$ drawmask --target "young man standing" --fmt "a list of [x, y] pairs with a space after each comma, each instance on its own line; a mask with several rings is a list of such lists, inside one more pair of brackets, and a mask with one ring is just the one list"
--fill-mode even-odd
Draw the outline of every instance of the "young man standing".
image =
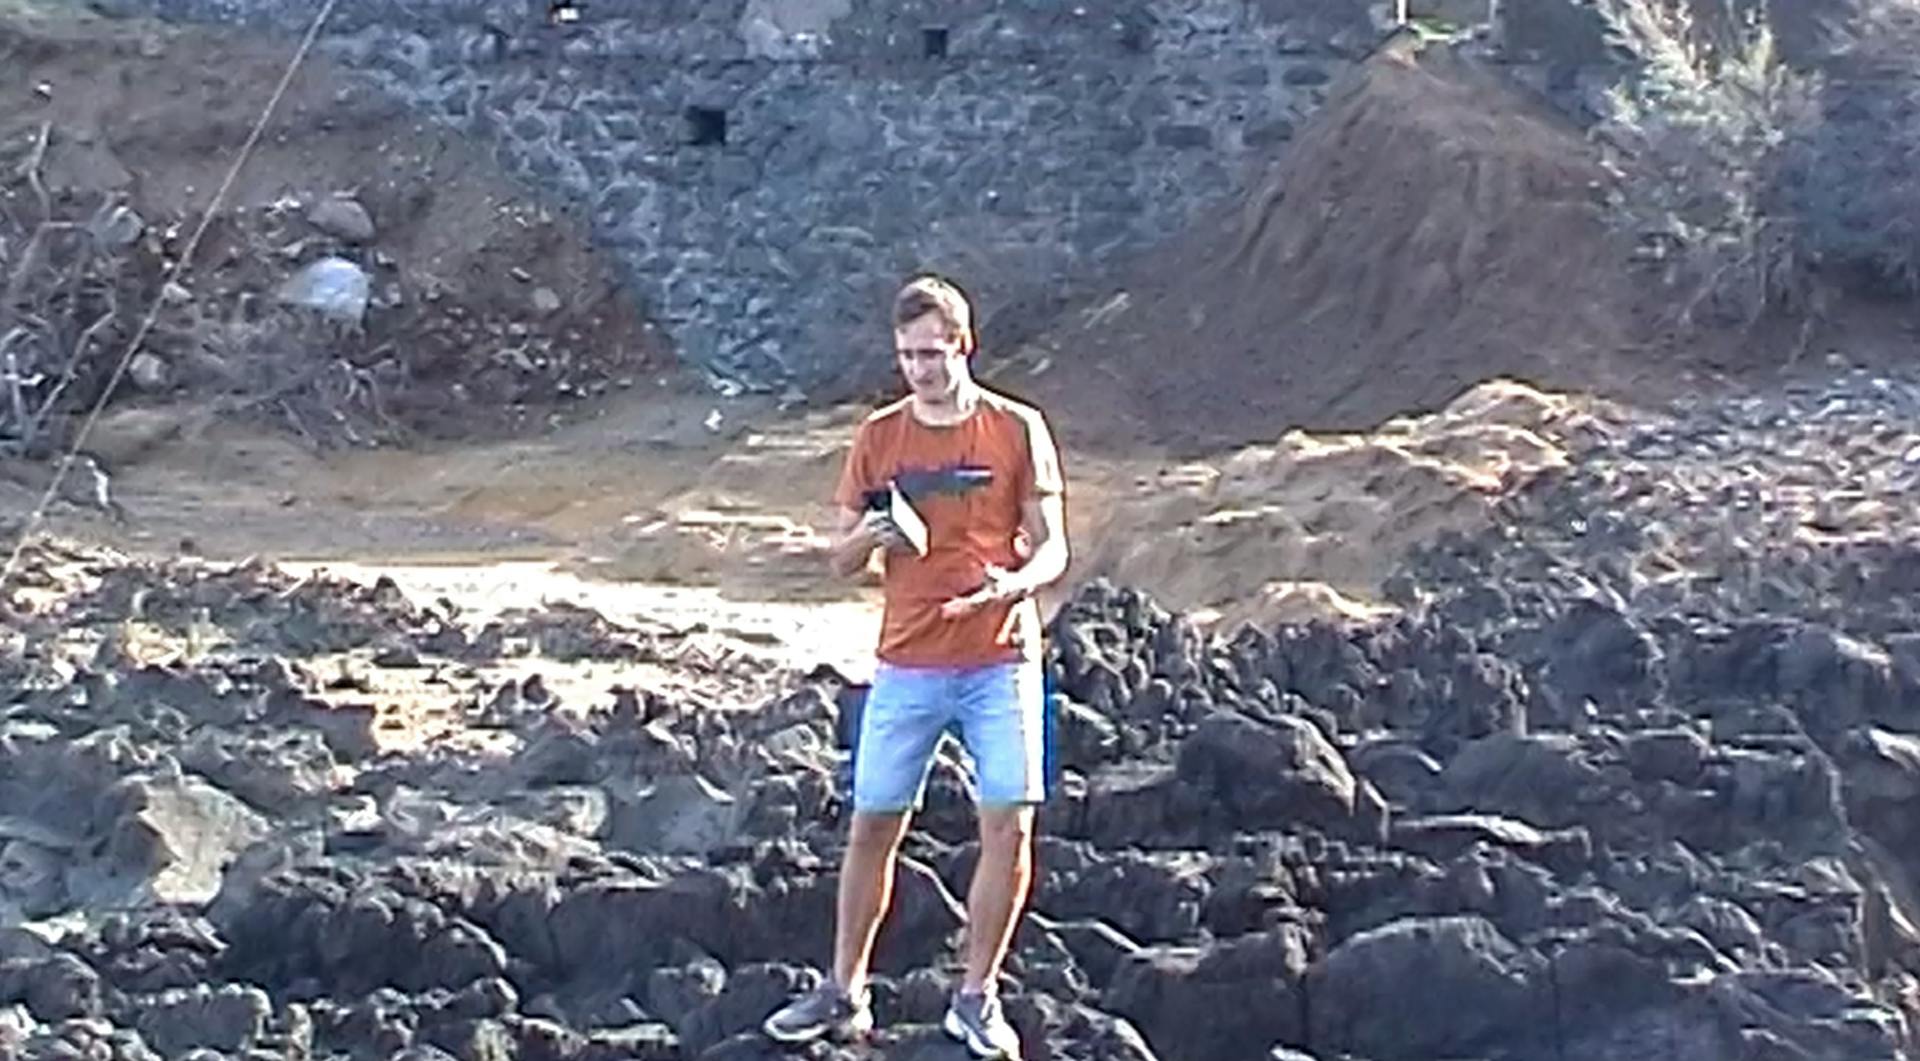
[[[873, 1026], [866, 985], [873, 943], [891, 897], [896, 855], [943, 731], [955, 724], [976, 769], [981, 851], [968, 893], [964, 976], [942, 1024], [977, 1057], [1019, 1058], [1021, 1042], [999, 1007], [995, 983], [1030, 888], [1034, 808], [1045, 796], [1040, 614], [1032, 594], [1062, 576], [1068, 561], [1059, 460], [1041, 413], [978, 385], [970, 373], [975, 344], [972, 308], [957, 287], [936, 277], [920, 277], [901, 290], [894, 304], [896, 358], [911, 394], [869, 416], [858, 430], [835, 496], [841, 511], [830, 564], [843, 578], [864, 568], [876, 550], [883, 552], [885, 605], [876, 672], [863, 713], [855, 756], [852, 824], [839, 879], [834, 969], [827, 983], [766, 1018], [764, 1032], [782, 1043], [863, 1036]], [[926, 534], [920, 543], [887, 513], [895, 489], [924, 521]]]

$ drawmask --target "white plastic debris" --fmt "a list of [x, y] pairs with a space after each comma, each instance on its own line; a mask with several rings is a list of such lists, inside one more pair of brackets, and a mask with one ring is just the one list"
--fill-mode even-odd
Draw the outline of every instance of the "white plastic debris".
[[135, 243], [145, 231], [146, 224], [139, 214], [124, 205], [120, 205], [94, 220], [90, 227], [92, 235], [101, 246], [109, 251], [120, 250]]
[[331, 319], [349, 323], [358, 323], [363, 320], [371, 298], [371, 280], [367, 273], [354, 263], [338, 257], [328, 257], [309, 264], [284, 283], [277, 294], [281, 302], [312, 309]]

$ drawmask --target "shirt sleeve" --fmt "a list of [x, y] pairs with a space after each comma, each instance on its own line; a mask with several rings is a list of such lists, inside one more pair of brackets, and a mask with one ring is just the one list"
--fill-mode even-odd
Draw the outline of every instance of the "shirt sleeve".
[[870, 455], [871, 446], [868, 425], [863, 423], [856, 431], [852, 446], [847, 455], [833, 497], [835, 504], [843, 508], [864, 509], [864, 498], [867, 491], [874, 488], [871, 482]]
[[1057, 449], [1043, 415], [1036, 410], [1027, 419], [1030, 469], [1025, 477], [1029, 480], [1023, 484], [1023, 496], [1045, 496], [1063, 494], [1064, 480]]

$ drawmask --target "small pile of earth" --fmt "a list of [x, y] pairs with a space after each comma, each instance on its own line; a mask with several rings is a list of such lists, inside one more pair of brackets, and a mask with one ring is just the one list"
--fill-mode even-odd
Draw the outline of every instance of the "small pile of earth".
[[1150, 589], [1158, 601], [1232, 627], [1248, 621], [1263, 625], [1321, 614], [1372, 615], [1384, 607], [1383, 585], [1410, 552], [1446, 533], [1471, 533], [1490, 525], [1501, 503], [1537, 476], [1567, 465], [1568, 449], [1612, 410], [1599, 400], [1543, 392], [1511, 380], [1493, 380], [1472, 389], [1436, 413], [1395, 419], [1368, 433], [1324, 434], [1290, 431], [1275, 443], [1245, 447], [1202, 461], [1175, 465], [1104, 502], [1074, 529], [1093, 544], [1076, 558], [1075, 574]]
[[323, 442], [373, 441], [417, 435], [460, 437], [544, 425], [582, 399], [657, 378], [668, 366], [667, 346], [589, 243], [584, 224], [508, 178], [487, 153], [434, 126], [313, 54], [307, 57], [176, 289], [160, 288], [293, 56], [289, 44], [213, 28], [91, 17], [80, 4], [29, 3], [0, 6], [0, 201], [22, 238], [0, 247], [0, 271], [15, 269], [26, 234], [46, 220], [75, 223], [86, 240], [55, 244], [35, 274], [91, 257], [72, 294], [49, 290], [42, 307], [63, 317], [45, 330], [63, 354], [74, 334], [108, 309], [110, 324], [90, 337], [63, 414], [96, 395], [149, 305], [164, 299], [163, 310], [125, 385], [131, 403], [210, 403], [218, 415], [255, 417]]
[[1604, 176], [1595, 152], [1568, 123], [1488, 72], [1446, 52], [1413, 58], [1387, 49], [1350, 71], [1275, 165], [1240, 201], [1202, 218], [1187, 235], [1126, 268], [1096, 302], [1063, 317], [1017, 357], [1039, 374], [1007, 376], [1054, 411], [1068, 443], [1121, 447], [1152, 443], [1186, 453], [1280, 437], [1287, 429], [1364, 430], [1402, 412], [1437, 408], [1477, 382], [1503, 375], [1550, 387], [1606, 391], [1620, 381], [1618, 358], [1636, 313], [1636, 291], [1623, 254], [1597, 205]]

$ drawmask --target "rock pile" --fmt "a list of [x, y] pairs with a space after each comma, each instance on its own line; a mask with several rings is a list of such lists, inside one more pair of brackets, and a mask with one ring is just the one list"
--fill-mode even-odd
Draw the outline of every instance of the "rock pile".
[[[1920, 658], [1911, 593], [1916, 522], [1899, 505], [1920, 462], [1920, 385], [1855, 376], [1785, 395], [1596, 422], [1557, 470], [1508, 500], [1490, 529], [1435, 544], [1393, 580], [1401, 614], [1374, 623], [1249, 626], [1217, 638], [1130, 588], [1091, 584], [1056, 617], [1048, 657], [1058, 699], [1059, 798], [1045, 812], [1034, 913], [1021, 926], [1004, 993], [1032, 1057], [1413, 1061], [1432, 1058], [1904, 1059], [1916, 1056]], [[256, 568], [197, 569], [43, 548], [6, 606], [0, 739], [0, 1058], [748, 1059], [783, 1056], [752, 1029], [825, 961], [842, 806], [838, 676], [763, 673], [741, 659], [710, 665], [713, 696], [636, 684], [563, 705], [536, 679], [494, 680], [499, 660], [676, 674], [702, 657], [687, 637], [558, 610], [474, 629], [443, 605]], [[973, 848], [965, 764], [943, 755], [907, 852], [876, 988], [886, 1058], [958, 1057], [937, 1031]], [[353, 669], [428, 671], [442, 682], [462, 729], [406, 755], [386, 750]]]

